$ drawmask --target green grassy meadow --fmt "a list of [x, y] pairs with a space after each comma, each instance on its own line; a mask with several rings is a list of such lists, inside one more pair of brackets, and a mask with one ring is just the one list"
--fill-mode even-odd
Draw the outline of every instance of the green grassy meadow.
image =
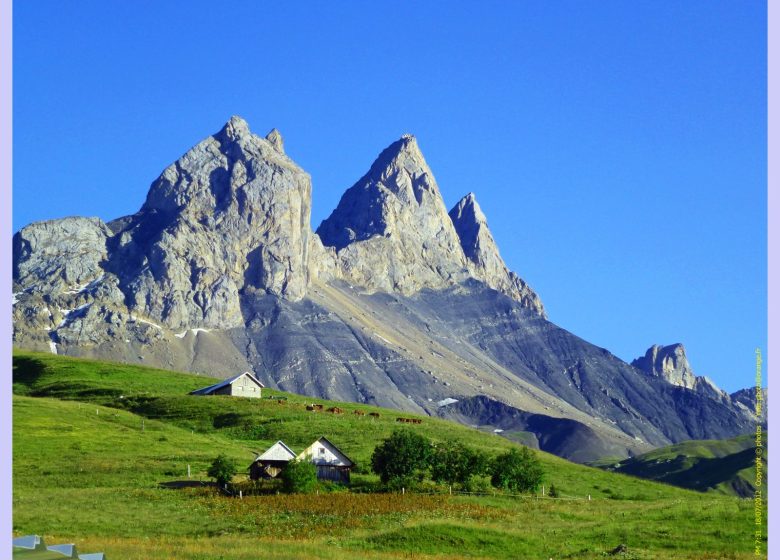
[[[598, 466], [626, 474], [664, 482], [686, 488], [729, 495], [748, 497], [754, 495], [756, 478], [755, 461], [756, 454], [755, 437], [752, 433], [725, 440], [692, 440], [653, 450], [647, 453], [620, 461], [607, 461], [599, 462]], [[766, 447], [766, 434], [764, 430], [762, 446]], [[763, 465], [766, 473], [766, 461], [764, 456]], [[766, 491], [766, 484], [762, 484], [763, 490]]]
[[[280, 438], [297, 452], [323, 434], [359, 464], [352, 482], [357, 491], [374, 487], [378, 479], [367, 469], [374, 446], [398, 427], [395, 417], [415, 415], [349, 403], [337, 403], [346, 413], [308, 412], [304, 405], [314, 402], [334, 406], [327, 401], [269, 391], [288, 400], [189, 396], [186, 392], [215, 382], [201, 376], [37, 353], [14, 353], [14, 439], [13, 534], [40, 534], [49, 542], [75, 542], [81, 551], [105, 551], [110, 559], [403, 558], [606, 558], [668, 559], [754, 558], [754, 502], [721, 495], [705, 494], [572, 463], [544, 453], [539, 453], [550, 481], [567, 500], [533, 496], [364, 493], [346, 491], [313, 495], [222, 496], [209, 484], [205, 472], [213, 457], [222, 452], [247, 468], [254, 456]], [[423, 417], [423, 423], [409, 427], [438, 442], [455, 439], [494, 455], [515, 445], [508, 440], [446, 421]], [[353, 414], [355, 410], [380, 413], [378, 420]], [[619, 544], [626, 544], [626, 552], [610, 554]]]

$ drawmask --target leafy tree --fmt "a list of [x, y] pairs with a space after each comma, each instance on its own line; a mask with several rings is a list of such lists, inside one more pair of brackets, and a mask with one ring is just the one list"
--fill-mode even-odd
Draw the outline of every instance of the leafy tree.
[[407, 429], [398, 429], [375, 448], [371, 458], [372, 470], [380, 476], [382, 483], [394, 487], [407, 486], [416, 477], [421, 479], [425, 470], [429, 465], [429, 461], [431, 454], [431, 445], [428, 439]]
[[559, 493], [554, 484], [555, 483], [551, 483], [548, 494], [549, 497], [555, 498], [559, 497]]
[[282, 482], [282, 490], [287, 493], [310, 493], [317, 487], [318, 483], [316, 467], [312, 463], [302, 460], [291, 460], [282, 471], [280, 475]]
[[522, 492], [536, 491], [542, 482], [544, 475], [544, 470], [534, 452], [527, 447], [523, 447], [520, 451], [514, 448], [508, 452], [497, 457], [493, 460], [491, 482], [494, 487]]
[[470, 448], [459, 442], [450, 441], [439, 446], [433, 451], [431, 459], [431, 476], [434, 481], [467, 486], [473, 476], [479, 475], [485, 472], [488, 463], [486, 454]]
[[219, 454], [213, 461], [207, 472], [208, 476], [215, 479], [218, 485], [223, 486], [232, 480], [232, 478], [237, 470], [234, 461], [222, 454]]

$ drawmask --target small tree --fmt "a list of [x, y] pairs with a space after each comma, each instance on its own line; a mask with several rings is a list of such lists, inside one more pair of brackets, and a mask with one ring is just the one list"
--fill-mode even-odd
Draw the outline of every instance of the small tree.
[[554, 484], [555, 483], [551, 483], [548, 494], [548, 496], [552, 498], [556, 498], [559, 497], [559, 493]]
[[309, 493], [316, 489], [318, 483], [316, 467], [312, 463], [302, 460], [291, 460], [282, 471], [280, 475], [282, 482], [282, 490], [286, 493]]
[[459, 442], [450, 441], [439, 446], [433, 451], [431, 459], [431, 476], [434, 481], [467, 486], [473, 477], [484, 473], [488, 462], [486, 455], [468, 447]]
[[543, 479], [544, 471], [536, 455], [528, 447], [523, 447], [519, 452], [515, 447], [506, 453], [499, 456], [493, 460], [491, 482], [494, 487], [522, 492], [531, 492], [537, 490]]
[[372, 470], [380, 476], [382, 483], [392, 487], [399, 487], [407, 485], [414, 480], [415, 476], [419, 479], [423, 477], [423, 472], [429, 465], [429, 460], [431, 453], [431, 443], [426, 438], [407, 429], [400, 429], [393, 432], [390, 437], [386, 439], [375, 448], [371, 458]]
[[237, 469], [234, 462], [229, 458], [221, 453], [213, 461], [207, 472], [208, 476], [215, 479], [218, 485], [223, 486], [230, 482]]

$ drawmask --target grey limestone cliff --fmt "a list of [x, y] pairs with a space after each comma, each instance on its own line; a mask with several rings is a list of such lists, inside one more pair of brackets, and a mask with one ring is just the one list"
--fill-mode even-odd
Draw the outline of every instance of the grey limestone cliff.
[[408, 295], [425, 288], [442, 288], [462, 281], [469, 277], [468, 265], [461, 249], [457, 234], [448, 215], [433, 174], [425, 161], [413, 136], [407, 135], [392, 144], [381, 153], [366, 175], [344, 193], [336, 209], [316, 230], [324, 245], [335, 248], [341, 278], [374, 291], [396, 291]]
[[684, 347], [681, 343], [667, 346], [653, 345], [647, 351], [645, 355], [632, 361], [633, 366], [649, 375], [659, 377], [673, 385], [693, 389], [696, 384], [696, 378], [688, 362]]
[[544, 316], [544, 308], [538, 295], [520, 278], [513, 272], [508, 269], [499, 253], [497, 245], [488, 227], [487, 220], [473, 193], [469, 193], [456, 204], [449, 214], [459, 238], [464, 253], [473, 276], [483, 281], [490, 287], [508, 295], [525, 306]]
[[284, 154], [281, 135], [275, 129], [265, 138], [252, 134], [244, 120], [233, 116], [221, 131], [198, 144], [165, 170], [152, 185], [143, 207], [116, 236], [109, 268], [119, 277], [130, 309], [172, 328], [227, 328], [242, 325], [239, 292], [257, 290], [295, 301], [305, 296], [308, 274], [308, 260], [311, 181], [309, 175]]

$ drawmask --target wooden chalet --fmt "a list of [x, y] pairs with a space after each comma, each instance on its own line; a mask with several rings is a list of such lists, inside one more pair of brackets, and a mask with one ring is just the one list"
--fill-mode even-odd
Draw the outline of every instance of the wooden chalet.
[[249, 372], [248, 371], [210, 386], [193, 391], [189, 394], [196, 395], [224, 395], [255, 398], [261, 398], [264, 385]]
[[296, 455], [282, 440], [278, 441], [262, 454], [257, 456], [249, 468], [250, 478], [256, 480], [263, 478], [276, 478], [286, 465], [292, 460], [296, 458]]
[[351, 469], [355, 463], [350, 459], [325, 437], [320, 437], [297, 457], [297, 459], [308, 461], [315, 465], [318, 479], [342, 483], [349, 483]]

